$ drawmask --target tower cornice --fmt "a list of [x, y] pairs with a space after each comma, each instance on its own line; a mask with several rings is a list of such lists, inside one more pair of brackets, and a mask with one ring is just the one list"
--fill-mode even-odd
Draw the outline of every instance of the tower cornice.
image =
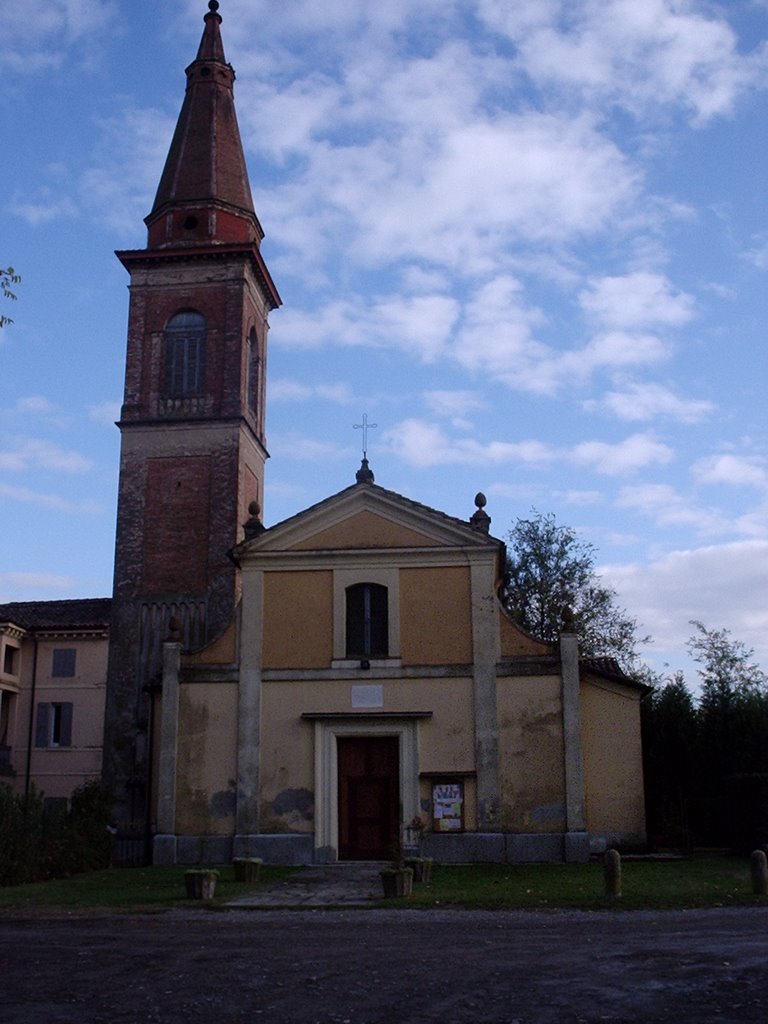
[[130, 250], [117, 250], [115, 254], [125, 268], [130, 272], [143, 266], [155, 266], [162, 263], [185, 263], [223, 260], [238, 257], [250, 260], [253, 270], [262, 285], [271, 309], [275, 309], [282, 305], [282, 301], [264, 260], [256, 243], [245, 244], [237, 243], [219, 243], [215, 245], [197, 245], [192, 243], [187, 245], [170, 248]]

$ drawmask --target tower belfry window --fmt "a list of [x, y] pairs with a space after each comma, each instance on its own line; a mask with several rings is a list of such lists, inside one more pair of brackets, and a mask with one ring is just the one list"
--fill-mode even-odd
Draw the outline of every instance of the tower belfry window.
[[168, 323], [165, 332], [164, 392], [167, 397], [177, 397], [201, 395], [204, 391], [205, 383], [205, 357], [206, 323], [205, 318], [199, 313], [188, 311], [175, 314]]

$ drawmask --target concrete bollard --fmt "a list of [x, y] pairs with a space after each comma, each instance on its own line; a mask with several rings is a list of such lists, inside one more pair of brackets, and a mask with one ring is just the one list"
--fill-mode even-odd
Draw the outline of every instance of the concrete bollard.
[[768, 894], [768, 859], [764, 850], [757, 849], [751, 853], [750, 865], [753, 894], [760, 895], [764, 895]]
[[622, 896], [621, 875], [621, 858], [619, 852], [614, 849], [608, 849], [604, 856], [604, 876], [605, 896], [609, 898], [618, 898]]

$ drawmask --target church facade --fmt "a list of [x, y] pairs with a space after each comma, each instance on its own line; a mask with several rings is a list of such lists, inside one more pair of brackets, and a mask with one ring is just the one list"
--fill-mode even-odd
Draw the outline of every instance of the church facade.
[[[117, 253], [131, 278], [115, 560], [104, 718], [102, 775], [115, 792], [117, 820], [126, 833], [144, 828], [156, 863], [224, 862], [235, 856], [262, 856], [267, 862], [296, 864], [384, 858], [418, 834], [424, 851], [442, 861], [583, 860], [607, 843], [640, 845], [645, 837], [640, 721], [641, 687], [609, 659], [582, 659], [568, 621], [555, 644], [529, 637], [509, 618], [498, 595], [505, 571], [505, 544], [492, 536], [482, 494], [462, 521], [380, 486], [365, 458], [348, 488], [267, 529], [262, 522], [265, 459], [265, 378], [268, 316], [281, 302], [260, 250], [263, 233], [254, 208], [234, 107], [234, 71], [225, 59], [217, 1], [209, 2], [199, 51], [187, 70], [186, 94], [147, 227], [147, 248]], [[18, 675], [0, 678], [9, 692], [21, 683]], [[10, 625], [7, 644], [22, 643]], [[19, 672], [11, 653], [6, 667]]]

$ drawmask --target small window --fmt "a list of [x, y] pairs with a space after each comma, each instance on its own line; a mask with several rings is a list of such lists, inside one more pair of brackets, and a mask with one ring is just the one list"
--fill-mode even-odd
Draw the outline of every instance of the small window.
[[262, 388], [262, 367], [259, 352], [258, 340], [255, 328], [250, 329], [248, 344], [248, 408], [258, 418], [262, 402], [261, 394]]
[[4, 647], [3, 662], [3, 672], [8, 675], [14, 676], [18, 675], [19, 653], [19, 649], [9, 644]]
[[71, 746], [73, 707], [72, 703], [65, 702], [61, 703], [40, 703], [37, 707], [35, 742], [36, 747], [51, 747], [58, 748]]
[[351, 658], [384, 658], [388, 656], [388, 594], [387, 587], [373, 583], [360, 583], [346, 588], [346, 657]]
[[166, 327], [165, 335], [164, 390], [167, 397], [197, 396], [203, 393], [205, 384], [205, 355], [206, 325], [205, 318], [200, 314], [192, 311], [175, 314]]
[[75, 676], [76, 661], [76, 649], [54, 649], [52, 655], [52, 669], [51, 673], [52, 677], [57, 677], [61, 678], [66, 677], [70, 678]]

